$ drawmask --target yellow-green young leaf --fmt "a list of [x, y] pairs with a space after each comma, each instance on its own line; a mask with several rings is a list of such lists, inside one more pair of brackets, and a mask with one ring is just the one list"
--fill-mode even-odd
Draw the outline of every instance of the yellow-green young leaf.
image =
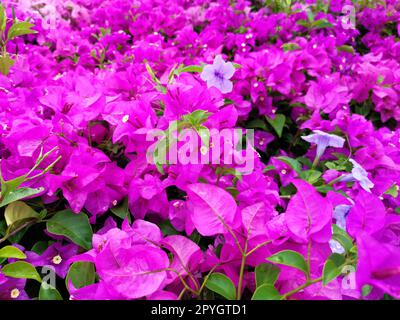
[[323, 284], [325, 285], [327, 284], [340, 275], [341, 273], [342, 268], [345, 261], [345, 257], [339, 254], [335, 253], [333, 253], [333, 254], [329, 256], [324, 265], [323, 272]]
[[71, 265], [66, 278], [66, 287], [69, 288], [69, 282], [72, 282], [73, 286], [78, 289], [89, 285], [95, 283], [95, 269], [93, 264], [89, 262], [76, 262]]
[[203, 68], [202, 66], [195, 65], [191, 65], [189, 66], [183, 67], [180, 69], [179, 70], [180, 73], [188, 72], [189, 73], [198, 73], [202, 72]]
[[26, 259], [26, 255], [19, 249], [17, 247], [11, 246], [6, 246], [0, 249], [0, 258], [11, 258], [22, 259]]
[[283, 114], [276, 114], [274, 119], [267, 117], [266, 118], [268, 122], [274, 129], [279, 137], [283, 136], [282, 135], [282, 132], [285, 124], [286, 118]]
[[9, 277], [16, 278], [32, 279], [41, 282], [42, 280], [40, 276], [33, 265], [29, 263], [22, 261], [18, 261], [13, 263], [5, 265], [1, 270], [4, 275]]
[[0, 207], [6, 206], [6, 205], [18, 200], [35, 195], [45, 190], [41, 187], [37, 188], [30, 188], [22, 187], [10, 192], [5, 196], [3, 198], [1, 202], [0, 203]]
[[16, 201], [11, 203], [6, 207], [5, 212], [5, 218], [7, 225], [8, 226], [9, 226], [20, 220], [25, 220], [30, 218], [34, 219], [38, 219], [39, 218], [39, 214], [33, 210], [33, 209], [23, 202], [21, 201]]
[[286, 43], [282, 45], [282, 47], [285, 52], [290, 51], [295, 51], [301, 49], [299, 45], [296, 43]]
[[0, 31], [4, 31], [6, 27], [6, 23], [7, 19], [6, 12], [4, 6], [0, 4]]
[[220, 273], [214, 273], [212, 274], [211, 274], [206, 283], [206, 287], [210, 290], [217, 293], [218, 294], [229, 300], [234, 300], [236, 296], [236, 290], [234, 285], [230, 279], [225, 275]]
[[267, 258], [267, 260], [275, 263], [293, 267], [302, 271], [306, 274], [308, 274], [308, 268], [303, 256], [297, 252], [290, 250], [285, 250], [277, 253]]
[[258, 287], [262, 285], [267, 284], [274, 285], [279, 275], [280, 271], [279, 267], [269, 263], [259, 264], [255, 269], [255, 273], [256, 285]]
[[8, 75], [10, 70], [10, 69], [14, 64], [15, 63], [13, 59], [12, 59], [7, 55], [0, 57], [0, 72], [4, 75]]
[[76, 214], [69, 210], [65, 210], [55, 214], [53, 217], [48, 220], [46, 224], [47, 228], [47, 231], [53, 234], [58, 235], [64, 236], [83, 248], [87, 250], [90, 250], [92, 246], [92, 236], [93, 234], [87, 215], [82, 213]]
[[13, 39], [16, 37], [24, 35], [37, 33], [37, 31], [30, 29], [35, 25], [31, 23], [26, 21], [22, 21], [20, 22], [15, 22], [10, 28], [8, 32], [8, 36], [7, 36], [9, 40]]
[[44, 282], [42, 282], [39, 293], [39, 300], [63, 300], [61, 295], [57, 289], [51, 286]]
[[281, 296], [279, 292], [275, 289], [273, 285], [269, 284], [263, 284], [256, 289], [251, 299], [254, 300], [281, 300]]
[[397, 198], [399, 193], [399, 186], [397, 184], [393, 184], [385, 193], [386, 194], [393, 196], [391, 197]]

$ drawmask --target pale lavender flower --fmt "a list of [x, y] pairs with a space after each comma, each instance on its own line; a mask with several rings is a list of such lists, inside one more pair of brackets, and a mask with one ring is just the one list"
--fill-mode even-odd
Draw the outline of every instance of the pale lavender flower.
[[336, 225], [340, 228], [344, 230], [346, 230], [346, 219], [349, 212], [352, 206], [350, 205], [339, 205], [334, 208], [333, 217], [334, 217], [336, 221]]
[[318, 161], [325, 151], [327, 147], [332, 147], [339, 148], [343, 147], [345, 140], [344, 138], [338, 136], [333, 134], [329, 134], [319, 130], [315, 130], [312, 132], [314, 133], [307, 136], [302, 137], [302, 139], [310, 143], [313, 143], [317, 145], [316, 160], [317, 163]]
[[372, 192], [369, 190], [374, 187], [374, 183], [368, 179], [368, 172], [359, 164], [354, 160], [353, 159], [349, 159], [349, 161], [353, 164], [353, 168], [352, 169], [351, 174], [349, 174], [340, 179], [339, 181], [343, 182], [347, 182], [358, 181], [363, 189], [368, 192]]
[[221, 56], [222, 55], [217, 55], [214, 59], [213, 64], [204, 66], [203, 70], [201, 74], [201, 79], [207, 82], [207, 88], [214, 87], [218, 89], [223, 93], [228, 93], [232, 91], [233, 87], [232, 81], [228, 80], [231, 79], [235, 71], [235, 68], [231, 62], [225, 62]]

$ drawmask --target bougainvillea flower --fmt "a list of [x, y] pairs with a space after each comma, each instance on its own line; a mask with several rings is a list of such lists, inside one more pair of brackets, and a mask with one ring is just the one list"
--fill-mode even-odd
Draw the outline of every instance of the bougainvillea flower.
[[141, 245], [135, 245], [128, 249], [122, 248], [113, 250], [109, 244], [102, 252], [97, 255], [95, 264], [99, 275], [101, 279], [108, 283], [117, 292], [121, 295], [129, 299], [133, 299], [143, 297], [151, 294], [157, 291], [166, 278], [167, 272], [165, 269], [169, 267], [169, 260], [167, 254], [160, 249], [151, 246]]
[[56, 242], [48, 247], [43, 253], [39, 254], [32, 251], [27, 251], [26, 254], [28, 260], [32, 265], [37, 266], [52, 266], [57, 274], [64, 279], [66, 275], [70, 264], [69, 259], [77, 254], [79, 248], [75, 244], [71, 244], [63, 246], [60, 242]]
[[358, 251], [358, 261], [356, 275], [356, 280], [360, 291], [364, 285], [369, 284], [381, 289], [399, 300], [400, 296], [400, 252], [399, 247], [383, 243], [365, 233], [363, 233], [357, 237]]
[[311, 239], [316, 242], [324, 243], [330, 240], [331, 236], [331, 225], [333, 209], [331, 203], [317, 192], [313, 186], [301, 180], [292, 180], [297, 189], [297, 193], [290, 199], [285, 215], [286, 225], [296, 240], [307, 242]]
[[226, 226], [230, 227], [234, 224], [237, 208], [236, 202], [233, 197], [226, 191], [218, 187], [202, 183], [195, 184], [188, 185], [188, 201], [191, 207], [191, 219], [195, 227], [199, 232], [201, 234], [205, 236], [210, 235], [215, 235], [219, 233], [224, 233], [228, 232]]
[[215, 87], [221, 91], [221, 93], [228, 93], [232, 91], [233, 85], [229, 79], [231, 79], [235, 72], [235, 68], [231, 62], [225, 62], [221, 55], [217, 55], [214, 59], [213, 64], [204, 66], [201, 76], [202, 79], [207, 82], [207, 88]]
[[24, 279], [10, 278], [3, 275], [0, 269], [0, 299], [3, 300], [28, 300], [29, 298], [24, 289], [26, 283], [26, 279]]
[[355, 199], [355, 204], [350, 210], [348, 214], [346, 223], [348, 232], [351, 236], [355, 237], [362, 233], [373, 234], [378, 231], [379, 231], [384, 227], [385, 223], [386, 210], [381, 200], [376, 196], [365, 191], [361, 191]]

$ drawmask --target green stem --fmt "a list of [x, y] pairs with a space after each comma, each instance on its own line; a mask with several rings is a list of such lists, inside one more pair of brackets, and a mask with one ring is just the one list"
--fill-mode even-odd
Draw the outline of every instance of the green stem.
[[282, 300], [286, 299], [294, 294], [295, 294], [311, 285], [319, 282], [322, 281], [323, 278], [322, 277], [311, 280], [308, 280], [302, 285], [287, 293], [283, 295], [282, 294], [281, 300]]
[[266, 241], [258, 245], [251, 250], [246, 253], [246, 257], [250, 256], [253, 253], [260, 248], [272, 242], [272, 240], [267, 240], [269, 241]]
[[[246, 262], [247, 254], [245, 253], [242, 254], [242, 255], [240, 271], [239, 276], [238, 286], [237, 291], [237, 300], [240, 300], [241, 298], [242, 285], [244, 273], [245, 266]], [[246, 252], [248, 244], [246, 240], [245, 245], [244, 252]]]

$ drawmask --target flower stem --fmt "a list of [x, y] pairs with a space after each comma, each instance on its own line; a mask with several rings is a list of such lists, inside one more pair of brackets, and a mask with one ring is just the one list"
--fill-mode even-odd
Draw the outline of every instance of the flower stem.
[[289, 292], [283, 295], [282, 294], [281, 300], [282, 300], [286, 299], [294, 294], [295, 294], [311, 285], [319, 282], [322, 281], [323, 278], [321, 277], [311, 280], [311, 279], [306, 281], [304, 284]]
[[240, 269], [238, 285], [237, 292], [237, 300], [240, 300], [241, 298], [242, 284], [243, 280], [244, 272], [246, 261], [247, 255], [246, 253], [248, 244], [246, 240], [245, 244], [244, 251], [242, 254], [241, 264]]

